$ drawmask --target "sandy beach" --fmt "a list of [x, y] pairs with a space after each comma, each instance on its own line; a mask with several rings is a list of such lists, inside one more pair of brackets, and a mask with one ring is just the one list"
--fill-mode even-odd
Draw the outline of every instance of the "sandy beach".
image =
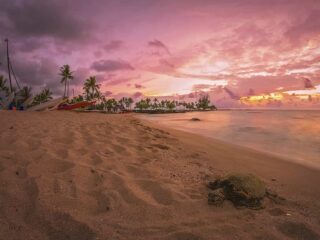
[[[110, 114], [63, 112], [59, 111], [45, 112], [17, 112], [0, 111], [0, 239], [12, 240], [17, 239], [81, 240], [102, 239], [174, 239], [178, 240], [215, 239], [261, 239], [265, 240], [280, 239], [320, 239], [320, 171], [290, 161], [243, 147], [236, 146], [193, 134], [165, 128], [141, 119], [137, 119], [134, 114]], [[266, 184], [267, 188], [277, 193], [286, 200], [276, 203], [266, 199], [264, 210], [237, 209], [228, 201], [221, 207], [210, 206], [207, 202], [207, 181], [233, 172], [251, 173], [261, 178]]]

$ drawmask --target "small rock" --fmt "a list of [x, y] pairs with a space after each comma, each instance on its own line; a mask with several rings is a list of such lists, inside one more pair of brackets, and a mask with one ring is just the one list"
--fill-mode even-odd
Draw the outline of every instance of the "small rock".
[[208, 204], [217, 206], [221, 206], [222, 205], [224, 200], [225, 200], [225, 196], [224, 192], [222, 188], [220, 188], [213, 191], [210, 191], [208, 194]]
[[194, 118], [196, 117], [192, 118], [191, 117], [191, 121], [202, 121], [198, 118]]

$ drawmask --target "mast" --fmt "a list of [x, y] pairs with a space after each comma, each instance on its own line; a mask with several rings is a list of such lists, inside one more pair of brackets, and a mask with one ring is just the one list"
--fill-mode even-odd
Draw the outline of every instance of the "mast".
[[7, 60], [8, 72], [9, 78], [10, 88], [10, 92], [11, 92], [13, 91], [11, 77], [11, 70], [10, 65], [9, 50], [9, 41], [10, 40], [6, 39], [5, 40], [7, 47]]

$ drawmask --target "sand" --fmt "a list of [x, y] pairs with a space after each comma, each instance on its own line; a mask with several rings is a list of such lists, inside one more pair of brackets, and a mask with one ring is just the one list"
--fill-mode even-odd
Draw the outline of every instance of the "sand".
[[[171, 130], [138, 119], [132, 114], [112, 115], [93, 113], [51, 112], [12, 112], [0, 111], [0, 239], [48, 239], [52, 240], [131, 239], [266, 239], [306, 239], [311, 240], [320, 238], [320, 176], [319, 171], [292, 163], [288, 160], [183, 132]], [[270, 189], [286, 199], [278, 204], [267, 199], [263, 210], [236, 209], [230, 202], [225, 202], [222, 208], [208, 205], [206, 182], [232, 172], [252, 173], [260, 177]]]

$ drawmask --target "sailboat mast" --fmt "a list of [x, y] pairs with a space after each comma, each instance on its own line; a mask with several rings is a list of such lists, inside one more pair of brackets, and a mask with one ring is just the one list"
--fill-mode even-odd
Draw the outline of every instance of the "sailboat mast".
[[9, 54], [9, 41], [10, 40], [6, 39], [5, 40], [7, 47], [7, 60], [8, 72], [9, 78], [10, 88], [10, 92], [11, 92], [13, 91], [11, 77], [10, 61]]

